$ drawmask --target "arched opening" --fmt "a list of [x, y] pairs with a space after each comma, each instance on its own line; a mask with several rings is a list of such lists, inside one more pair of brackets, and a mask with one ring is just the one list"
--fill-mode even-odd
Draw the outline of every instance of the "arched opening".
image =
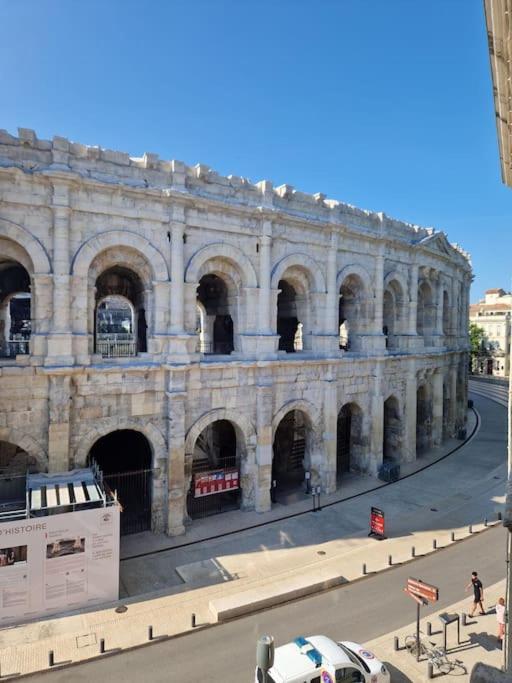
[[418, 290], [417, 311], [417, 334], [425, 337], [429, 337], [433, 334], [435, 323], [435, 308], [433, 304], [433, 296], [431, 286], [424, 280], [419, 286]]
[[278, 349], [290, 353], [303, 350], [303, 340], [302, 336], [303, 324], [299, 319], [298, 315], [297, 300], [297, 294], [294, 286], [285, 280], [280, 280], [278, 285], [279, 291], [277, 302], [277, 333], [279, 336], [279, 344]]
[[443, 334], [447, 336], [450, 332], [450, 319], [449, 298], [448, 293], [445, 289], [443, 292], [443, 316], [442, 318]]
[[300, 410], [292, 410], [285, 415], [280, 422], [275, 432], [273, 444], [272, 477], [274, 495], [280, 498], [280, 502], [287, 502], [292, 494], [300, 490], [305, 480], [305, 473], [309, 468], [309, 455], [307, 446], [309, 427], [306, 415]]
[[131, 429], [123, 429], [114, 431], [98, 439], [91, 448], [88, 457], [88, 464], [95, 462], [103, 473], [105, 482], [117, 495], [123, 509], [120, 524], [122, 535], [141, 532], [151, 529], [152, 477], [152, 451], [150, 443], [142, 433]]
[[208, 354], [230, 354], [234, 349], [234, 328], [233, 321], [230, 311], [229, 291], [225, 281], [215, 274], [206, 274], [200, 279], [197, 291], [199, 333], [200, 343], [200, 352]]
[[19, 263], [9, 259], [2, 260], [0, 255], [0, 357], [14, 358], [19, 354], [28, 354], [32, 327], [31, 314], [31, 286], [29, 272]]
[[343, 406], [338, 414], [337, 423], [337, 480], [339, 482], [344, 474], [359, 466], [361, 459], [362, 441], [363, 415], [361, 410], [357, 404], [353, 403], [348, 403]]
[[383, 333], [386, 338], [386, 348], [394, 349], [399, 347], [399, 339], [398, 335], [403, 334], [404, 302], [404, 297], [402, 288], [397, 280], [391, 280], [384, 292], [383, 299]]
[[361, 278], [355, 274], [351, 274], [345, 278], [340, 288], [339, 296], [339, 348], [345, 350], [357, 350], [357, 335], [365, 332], [367, 321], [366, 300], [364, 284]]
[[238, 509], [240, 505], [240, 471], [241, 447], [234, 426], [230, 421], [223, 419], [212, 422], [200, 433], [194, 445], [191, 470], [191, 484], [187, 499], [187, 506], [188, 514], [191, 519], [196, 519], [231, 510]]
[[384, 403], [384, 422], [383, 445], [383, 461], [395, 461], [399, 462], [401, 458], [402, 448], [402, 424], [398, 400], [394, 396], [390, 396]]
[[39, 471], [37, 460], [34, 456], [29, 455], [26, 451], [15, 444], [5, 441], [0, 441], [0, 474], [4, 476], [20, 474], [35, 473]]
[[95, 352], [107, 358], [133, 356], [140, 352], [147, 352], [147, 328], [144, 303], [144, 286], [136, 273], [122, 266], [114, 266], [104, 271], [96, 280], [95, 333]]
[[428, 450], [432, 447], [432, 420], [433, 416], [432, 407], [431, 393], [428, 386], [424, 384], [419, 387], [417, 391], [416, 426], [416, 454], [420, 455]]

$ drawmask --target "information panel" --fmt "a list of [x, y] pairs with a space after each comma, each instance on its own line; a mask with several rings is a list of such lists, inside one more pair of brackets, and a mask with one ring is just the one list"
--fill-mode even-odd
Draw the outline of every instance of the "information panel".
[[213, 470], [194, 474], [194, 498], [201, 497], [227, 491], [237, 490], [239, 487], [239, 474], [236, 468]]
[[119, 589], [119, 505], [111, 506], [9, 522], [0, 523], [0, 626], [65, 611], [117, 600]]

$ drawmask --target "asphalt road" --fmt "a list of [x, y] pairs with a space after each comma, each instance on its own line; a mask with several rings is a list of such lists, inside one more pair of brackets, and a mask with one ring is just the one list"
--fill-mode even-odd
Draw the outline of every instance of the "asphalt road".
[[464, 597], [464, 589], [472, 570], [477, 570], [485, 586], [505, 578], [505, 553], [506, 531], [500, 526], [485, 531], [434, 554], [336, 589], [257, 614], [170, 640], [69, 668], [33, 676], [31, 680], [58, 682], [104, 681], [129, 683], [139, 681], [155, 683], [186, 680], [237, 683], [254, 681], [255, 644], [260, 635], [268, 633], [274, 635], [277, 645], [299, 635], [325, 634], [337, 639], [351, 639], [363, 643], [414, 621], [416, 604], [402, 592], [407, 578], [411, 575], [437, 585], [440, 590], [440, 600], [434, 607], [422, 609], [422, 617], [441, 607], [450, 605]]

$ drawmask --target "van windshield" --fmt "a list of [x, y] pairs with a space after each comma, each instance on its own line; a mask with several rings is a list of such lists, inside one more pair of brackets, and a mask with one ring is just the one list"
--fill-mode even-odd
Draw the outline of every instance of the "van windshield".
[[366, 672], [370, 673], [370, 669], [365, 661], [361, 658], [357, 656], [358, 655], [344, 645], [342, 643], [338, 642], [339, 647], [343, 650], [354, 664], [362, 666]]

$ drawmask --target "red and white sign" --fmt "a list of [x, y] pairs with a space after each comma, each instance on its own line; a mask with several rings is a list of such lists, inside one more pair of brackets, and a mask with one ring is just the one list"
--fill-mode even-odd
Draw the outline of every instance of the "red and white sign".
[[408, 577], [406, 592], [430, 602], [436, 602], [439, 597], [439, 591], [437, 587], [425, 583], [418, 579], [412, 577]]
[[225, 469], [213, 470], [194, 474], [194, 497], [201, 497], [227, 491], [236, 490], [239, 488], [239, 471], [235, 468]]
[[385, 528], [385, 523], [384, 512], [378, 508], [374, 507], [371, 507], [370, 522], [370, 533], [379, 536], [384, 536]]

